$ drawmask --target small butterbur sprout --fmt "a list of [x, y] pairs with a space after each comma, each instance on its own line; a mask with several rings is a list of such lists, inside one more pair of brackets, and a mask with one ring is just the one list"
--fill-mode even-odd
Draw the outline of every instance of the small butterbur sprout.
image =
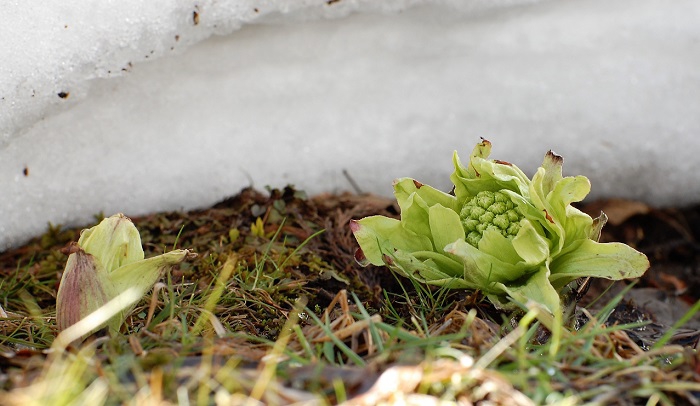
[[251, 233], [252, 235], [257, 237], [264, 238], [265, 237], [265, 233], [264, 224], [261, 218], [259, 217], [258, 217], [255, 222], [256, 223], [251, 224]]
[[615, 280], [640, 277], [650, 265], [645, 255], [624, 244], [597, 242], [606, 219], [604, 214], [595, 220], [570, 204], [582, 200], [590, 192], [590, 183], [585, 176], [562, 177], [563, 158], [550, 151], [546, 154], [542, 165], [530, 180], [517, 166], [507, 162], [489, 159], [491, 142], [484, 140], [474, 148], [467, 166], [462, 164], [456, 152], [453, 157], [454, 171], [451, 176], [455, 192], [448, 194], [409, 178], [395, 180], [394, 190], [401, 212], [401, 220], [374, 216], [351, 222], [351, 228], [360, 246], [355, 256], [361, 264], [385, 265], [401, 274], [428, 284], [482, 291], [498, 308], [514, 308], [514, 303], [537, 302], [553, 313], [570, 307], [571, 290], [584, 278], [597, 277]]
[[[96, 226], [82, 232], [79, 241], [70, 248], [70, 252], [57, 294], [56, 316], [58, 331], [63, 331], [97, 310], [128, 289], [132, 289], [138, 294], [134, 296], [140, 298], [148, 292], [163, 273], [187, 258], [196, 255], [186, 250], [176, 250], [144, 260], [144, 254], [139, 233], [130, 219], [120, 213], [103, 220]], [[131, 302], [116, 315], [103, 324], [92, 326], [86, 335], [107, 326], [112, 333], [117, 333], [136, 303]]]

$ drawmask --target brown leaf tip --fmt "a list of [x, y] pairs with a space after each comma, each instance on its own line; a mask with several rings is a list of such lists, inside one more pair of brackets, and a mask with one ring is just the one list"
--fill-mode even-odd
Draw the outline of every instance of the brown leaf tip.
[[553, 219], [547, 211], [546, 209], [543, 209], [546, 218], [549, 222], [553, 224], [555, 223]]
[[555, 153], [554, 151], [550, 150], [549, 150], [546, 155], [546, 157], [554, 162], [554, 163], [559, 164], [563, 164], [563, 157]]
[[65, 255], [69, 255], [77, 252], [82, 250], [78, 244], [77, 242], [72, 242], [60, 249], [60, 252]]

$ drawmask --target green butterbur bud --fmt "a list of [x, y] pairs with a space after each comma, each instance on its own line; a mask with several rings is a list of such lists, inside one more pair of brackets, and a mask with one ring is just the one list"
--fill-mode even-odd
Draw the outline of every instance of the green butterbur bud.
[[478, 244], [482, 237], [485, 230], [489, 229], [497, 231], [506, 238], [511, 238], [515, 237], [520, 229], [519, 223], [523, 217], [519, 210], [505, 192], [482, 191], [466, 202], [462, 208], [460, 216], [466, 235], [466, 241], [474, 247], [478, 247]]
[[[57, 295], [57, 324], [59, 331], [66, 329], [102, 306], [129, 288], [134, 288], [140, 298], [147, 293], [163, 273], [193, 254], [186, 250], [176, 250], [145, 260], [138, 231], [129, 218], [120, 213], [103, 220], [96, 226], [83, 231], [77, 245], [73, 247], [65, 268]], [[102, 325], [94, 326], [85, 335], [107, 326], [113, 334], [118, 331], [135, 304], [131, 302], [118, 314]]]

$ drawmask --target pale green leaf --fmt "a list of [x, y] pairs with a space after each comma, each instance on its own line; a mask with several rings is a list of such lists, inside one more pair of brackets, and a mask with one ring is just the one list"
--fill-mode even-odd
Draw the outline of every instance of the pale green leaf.
[[498, 287], [514, 300], [525, 305], [529, 300], [542, 304], [552, 313], [560, 309], [560, 298], [556, 290], [549, 281], [549, 271], [544, 265], [541, 268], [531, 275], [520, 285], [502, 284], [498, 284]]
[[440, 205], [435, 205], [429, 208], [429, 223], [435, 250], [442, 252], [447, 245], [457, 240], [465, 240], [465, 232], [460, 220], [459, 215], [453, 210]]
[[401, 207], [401, 223], [403, 228], [418, 235], [430, 237], [430, 230], [428, 210], [428, 205], [423, 200], [423, 199], [414, 192], [407, 196]]
[[473, 289], [477, 288], [461, 278], [461, 275], [452, 275], [442, 271], [438, 265], [433, 261], [436, 257], [425, 252], [423, 253], [425, 258], [429, 257], [433, 259], [422, 260], [413, 255], [398, 249], [388, 256], [387, 265], [391, 268], [406, 276], [417, 280], [421, 282], [439, 286], [445, 286], [451, 288], [466, 288]]
[[526, 266], [530, 267], [544, 263], [549, 256], [549, 244], [535, 228], [529, 220], [525, 219], [520, 222], [520, 230], [516, 236], [512, 240], [512, 247], [519, 257], [525, 262]]
[[457, 257], [444, 253], [440, 253], [432, 251], [415, 251], [410, 254], [416, 258], [427, 263], [429, 260], [440, 272], [452, 277], [462, 277], [464, 272], [464, 267], [461, 261]]
[[478, 249], [481, 253], [495, 257], [500, 259], [500, 260], [514, 265], [521, 261], [522, 259], [514, 248], [512, 240], [504, 237], [499, 231], [492, 229], [485, 230], [481, 239], [478, 244]]
[[550, 266], [552, 273], [550, 280], [557, 289], [580, 277], [597, 277], [612, 280], [617, 280], [640, 277], [649, 267], [649, 261], [645, 255], [622, 243], [599, 243], [589, 239], [584, 239], [572, 246], [570, 250], [555, 259]]
[[353, 223], [352, 227], [354, 235], [368, 261], [375, 265], [384, 265], [383, 255], [390, 249], [401, 249], [409, 252], [418, 251], [432, 250], [432, 241], [426, 236], [417, 234], [409, 231], [404, 228], [399, 220], [389, 218], [382, 216], [369, 216]]
[[175, 250], [167, 253], [122, 266], [110, 274], [111, 281], [118, 293], [132, 287], [137, 289], [141, 296], [145, 295], [153, 286], [164, 271], [169, 270], [173, 266], [183, 261], [187, 256], [190, 251], [184, 250]]
[[522, 276], [522, 267], [505, 262], [498, 258], [487, 254], [474, 247], [463, 240], [458, 240], [444, 248], [445, 251], [458, 257], [462, 262], [464, 266], [464, 278], [468, 284], [475, 286], [484, 291], [491, 292], [493, 283], [511, 281], [517, 279]]
[[402, 202], [406, 201], [410, 195], [414, 193], [418, 195], [426, 205], [427, 207], [431, 207], [435, 205], [439, 205], [450, 208], [456, 211], [458, 208], [458, 203], [456, 197], [447, 193], [443, 192], [428, 185], [425, 185], [411, 178], [399, 178], [394, 183], [394, 193], [401, 208], [402, 206]]
[[124, 265], [144, 259], [144, 252], [142, 248], [139, 232], [129, 218], [120, 213], [104, 219], [97, 225], [82, 232], [78, 244], [83, 250], [97, 258], [108, 273]]

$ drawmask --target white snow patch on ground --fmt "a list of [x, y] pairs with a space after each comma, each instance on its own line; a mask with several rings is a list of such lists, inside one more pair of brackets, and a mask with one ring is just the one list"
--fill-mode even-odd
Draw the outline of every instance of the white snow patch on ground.
[[0, 251], [44, 230], [47, 223], [87, 224], [97, 212], [137, 215], [160, 210], [205, 207], [250, 185], [281, 187], [290, 182], [312, 193], [351, 189], [342, 171], [346, 169], [365, 191], [389, 195], [394, 177], [409, 176], [448, 190], [452, 151], [458, 149], [464, 160], [482, 135], [494, 144], [493, 157], [513, 162], [531, 174], [549, 148], [565, 157], [565, 175], [585, 174], [593, 183], [592, 197], [611, 196], [639, 199], [657, 205], [700, 203], [700, 69], [700, 3], [693, 1], [622, 0], [612, 3], [600, 0], [526, 2], [442, 1], [286, 1], [191, 2], [87, 1], [75, 5], [18, 3], [3, 5], [0, 42]]

